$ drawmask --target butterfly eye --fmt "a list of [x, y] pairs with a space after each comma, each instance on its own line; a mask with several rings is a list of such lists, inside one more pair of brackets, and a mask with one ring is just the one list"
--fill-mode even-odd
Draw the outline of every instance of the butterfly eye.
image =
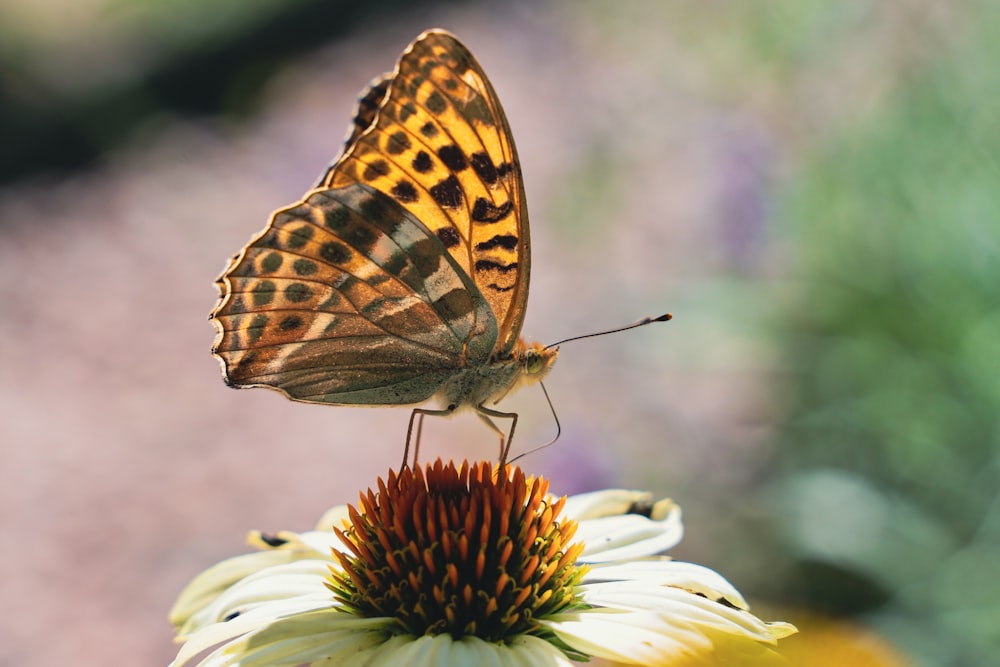
[[545, 366], [545, 361], [539, 353], [535, 350], [527, 350], [525, 354], [525, 369], [528, 374], [535, 374], [543, 370]]

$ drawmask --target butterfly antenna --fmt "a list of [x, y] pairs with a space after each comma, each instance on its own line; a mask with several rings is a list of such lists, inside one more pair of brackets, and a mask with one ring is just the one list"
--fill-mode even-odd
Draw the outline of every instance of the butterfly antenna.
[[[672, 319], [672, 313], [666, 313], [656, 317], [648, 316], [628, 325], [614, 329], [577, 336], [568, 338], [546, 346], [544, 349], [549, 349], [567, 342], [615, 333], [647, 325], [656, 322], [664, 322]], [[524, 457], [553, 445], [559, 438], [561, 434], [561, 425], [556, 411], [546, 388], [543, 382], [539, 382], [557, 427], [556, 435], [548, 442], [522, 453], [512, 459], [507, 463], [513, 463]]]
[[652, 317], [648, 316], [628, 325], [614, 329], [587, 334], [568, 338], [546, 346], [544, 349], [556, 347], [564, 343], [582, 339], [606, 335], [615, 333], [647, 325], [656, 322], [664, 322], [672, 319], [672, 313], [666, 313], [657, 317]]
[[557, 433], [549, 442], [531, 449], [518, 455], [509, 461], [508, 464], [513, 463], [523, 457], [546, 448], [554, 444], [559, 438], [561, 434], [561, 425], [553, 404], [545, 387], [543, 382], [539, 382], [551, 411], [557, 427]]

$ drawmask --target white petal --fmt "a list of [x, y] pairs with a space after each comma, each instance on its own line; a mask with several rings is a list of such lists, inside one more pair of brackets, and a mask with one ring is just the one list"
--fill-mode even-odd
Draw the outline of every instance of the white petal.
[[[719, 627], [715, 625], [699, 623], [699, 619], [646, 612], [618, 612], [611, 610], [590, 610], [569, 615], [559, 621], [543, 621], [543, 625], [551, 630], [570, 646], [592, 656], [629, 664], [668, 666], [675, 665], [711, 665], [715, 667], [743, 667], [747, 665], [772, 665], [785, 664], [774, 648], [775, 641], [780, 635], [767, 634], [763, 637], [743, 632], [741, 628], [733, 626]], [[747, 613], [728, 610], [734, 613], [751, 616]]]
[[346, 617], [353, 618], [333, 608], [329, 598], [314, 596], [274, 601], [247, 609], [231, 620], [208, 624], [187, 636], [179, 637], [184, 643], [175, 661], [178, 666], [184, 664], [196, 655], [214, 646], [227, 642], [241, 642], [255, 632], [264, 631], [278, 623], [295, 623], [294, 618], [316, 613], [335, 614], [334, 618]]
[[255, 596], [259, 599], [278, 599], [305, 593], [315, 590], [325, 590], [324, 583], [329, 572], [329, 561], [313, 559], [300, 561], [275, 566], [248, 576], [233, 586], [228, 593], [238, 590], [241, 596]]
[[674, 660], [681, 656], [693, 656], [710, 650], [711, 642], [702, 635], [687, 628], [666, 627], [656, 614], [622, 612], [607, 610], [590, 610], [567, 616], [558, 621], [543, 621], [542, 623], [570, 646], [592, 656], [631, 664], [658, 665], [669, 659]]
[[198, 667], [221, 667], [231, 665], [243, 667], [289, 667], [319, 660], [331, 660], [331, 664], [340, 664], [345, 660], [370, 651], [384, 643], [390, 636], [395, 621], [386, 618], [364, 619], [331, 609], [304, 612], [275, 620], [222, 646], [200, 663]]
[[536, 637], [522, 635], [508, 644], [487, 642], [475, 637], [466, 637], [456, 640], [448, 635], [418, 637], [407, 642], [394, 642], [390, 651], [385, 646], [377, 652], [377, 656], [371, 662], [365, 663], [366, 667], [395, 667], [402, 665], [409, 667], [439, 667], [471, 665], [477, 667], [571, 667], [573, 663], [559, 650], [547, 642]]
[[772, 642], [774, 638], [766, 623], [747, 611], [737, 609], [681, 589], [666, 586], [654, 587], [638, 582], [600, 584], [584, 592], [584, 601], [599, 607], [643, 613], [649, 612], [659, 616], [667, 625], [679, 627], [693, 625], [703, 628], [750, 636], [759, 641]]
[[376, 667], [382, 665], [390, 666], [395, 664], [394, 657], [399, 650], [413, 641], [413, 637], [408, 635], [396, 635], [373, 647], [364, 649], [353, 655], [342, 657], [340, 661], [328, 661], [331, 666], [342, 667]]
[[601, 517], [623, 515], [636, 505], [652, 503], [652, 493], [619, 489], [611, 489], [575, 495], [567, 497], [564, 509], [565, 515], [577, 521], [587, 520]]
[[333, 561], [332, 550], [343, 552], [347, 549], [333, 531], [322, 531], [318, 530], [305, 532], [300, 535], [302, 542], [314, 550], [318, 556], [329, 559]]
[[695, 564], [660, 558], [628, 562], [594, 565], [585, 575], [583, 579], [584, 589], [602, 582], [623, 582], [640, 581], [645, 586], [670, 586], [701, 594], [713, 600], [724, 598], [731, 604], [741, 609], [748, 609], [746, 601], [734, 586], [714, 570]]
[[322, 560], [300, 560], [275, 566], [254, 573], [237, 582], [219, 594], [216, 598], [192, 615], [178, 631], [179, 636], [198, 628], [221, 620], [235, 612], [244, 612], [250, 608], [273, 601], [294, 600], [302, 596], [318, 596], [329, 604], [333, 603], [332, 594], [325, 587], [326, 576], [329, 572], [329, 562]]
[[516, 637], [506, 645], [510, 650], [509, 657], [505, 657], [505, 665], [511, 665], [515, 667], [569, 667], [574, 664], [566, 657], [564, 653], [543, 639], [528, 635]]
[[664, 552], [679, 543], [683, 535], [683, 528], [680, 508], [674, 504], [663, 520], [653, 520], [641, 515], [630, 514], [585, 520], [579, 523], [576, 538], [585, 542], [584, 551], [579, 560], [585, 563], [599, 563], [645, 557]]
[[293, 552], [274, 550], [270, 551], [250, 553], [224, 560], [198, 574], [182, 591], [169, 613], [171, 623], [178, 626], [183, 624], [200, 609], [211, 603], [217, 596], [238, 581], [251, 574], [273, 566], [294, 561], [300, 557]]

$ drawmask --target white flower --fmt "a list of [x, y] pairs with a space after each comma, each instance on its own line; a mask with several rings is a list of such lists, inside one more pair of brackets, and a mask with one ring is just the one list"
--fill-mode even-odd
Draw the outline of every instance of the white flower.
[[527, 478], [516, 468], [508, 479], [495, 479], [488, 464], [456, 467], [439, 463], [425, 469], [405, 470], [362, 496], [359, 509], [338, 506], [324, 515], [317, 530], [305, 533], [251, 534], [250, 542], [260, 551], [222, 561], [196, 577], [182, 593], [170, 614], [182, 646], [173, 665], [181, 667], [200, 657], [199, 667], [323, 664], [357, 666], [396, 665], [561, 666], [592, 657], [634, 665], [780, 664], [775, 643], [796, 630], [786, 623], [765, 623], [750, 613], [738, 591], [713, 570], [656, 556], [681, 541], [680, 509], [669, 500], [651, 503], [648, 493], [614, 490], [556, 499], [547, 494], [547, 481]]

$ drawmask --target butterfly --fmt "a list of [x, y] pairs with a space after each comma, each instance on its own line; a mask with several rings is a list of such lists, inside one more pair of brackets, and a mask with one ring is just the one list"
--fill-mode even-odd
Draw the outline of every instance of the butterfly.
[[[415, 417], [427, 415], [444, 415], [470, 408], [500, 437], [500, 462], [505, 462], [518, 415], [490, 408], [518, 386], [544, 379], [559, 351], [520, 339], [527, 301], [530, 266], [530, 238], [522, 176], [510, 127], [493, 87], [470, 51], [448, 32], [430, 29], [419, 36], [403, 53], [392, 72], [375, 79], [361, 97], [344, 150], [301, 201], [273, 213], [268, 225], [232, 260], [217, 281], [221, 297], [210, 317], [217, 329], [213, 350], [231, 387], [270, 387], [297, 401], [322, 404], [378, 406], [419, 405], [434, 397], [440, 409], [416, 408], [410, 415], [405, 463]], [[512, 420], [508, 433], [496, 426], [495, 417]]]

